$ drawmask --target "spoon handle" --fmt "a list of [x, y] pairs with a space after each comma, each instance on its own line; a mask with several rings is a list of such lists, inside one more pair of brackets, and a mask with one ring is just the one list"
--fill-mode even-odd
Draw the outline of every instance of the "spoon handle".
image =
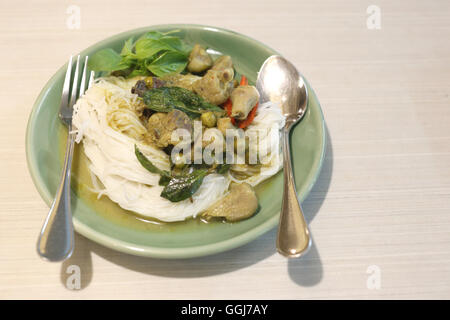
[[74, 245], [74, 233], [72, 223], [70, 191], [70, 178], [72, 161], [74, 148], [74, 136], [71, 132], [71, 125], [69, 125], [69, 132], [67, 142], [65, 158], [61, 180], [53, 203], [40, 233], [37, 245], [37, 250], [40, 256], [50, 261], [61, 261], [69, 258], [72, 253]]
[[297, 195], [294, 178], [292, 170], [292, 162], [290, 148], [290, 126], [286, 126], [283, 131], [283, 154], [284, 176], [284, 186], [281, 211], [277, 239], [277, 249], [279, 253], [285, 256], [294, 258], [299, 257], [305, 253], [309, 248], [311, 244], [311, 239], [307, 225]]

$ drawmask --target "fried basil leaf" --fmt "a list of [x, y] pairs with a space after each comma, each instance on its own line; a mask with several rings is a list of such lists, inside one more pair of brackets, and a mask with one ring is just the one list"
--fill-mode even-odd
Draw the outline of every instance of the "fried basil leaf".
[[165, 177], [170, 177], [170, 173], [166, 171], [159, 169], [138, 149], [137, 145], [135, 145], [135, 154], [138, 160], [145, 169], [152, 173], [158, 174]]
[[161, 197], [165, 198], [172, 202], [178, 202], [189, 198], [198, 190], [202, 183], [204, 178], [207, 174], [207, 170], [197, 170], [187, 175], [173, 177], [165, 187], [161, 193]]
[[148, 90], [143, 95], [144, 102], [148, 108], [157, 112], [169, 112], [174, 109], [177, 109], [186, 113], [190, 118], [194, 119], [199, 117], [204, 111], [213, 111], [223, 113], [223, 109], [217, 106], [208, 103], [198, 95], [186, 89], [178, 87], [161, 87]]

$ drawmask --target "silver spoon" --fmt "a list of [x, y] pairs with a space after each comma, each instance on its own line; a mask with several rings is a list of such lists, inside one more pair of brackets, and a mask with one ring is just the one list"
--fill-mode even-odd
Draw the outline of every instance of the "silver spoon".
[[308, 92], [304, 81], [302, 77], [295, 67], [283, 57], [274, 55], [270, 57], [265, 61], [260, 70], [258, 76], [256, 86], [261, 96], [261, 103], [268, 101], [274, 102], [281, 108], [286, 120], [285, 125], [282, 131], [283, 147], [284, 183], [284, 188], [277, 239], [277, 249], [279, 253], [287, 257], [300, 257], [311, 247], [311, 239], [309, 230], [303, 214], [301, 206], [298, 200], [292, 168], [292, 160], [290, 150], [290, 129], [302, 118], [306, 111], [308, 98]]

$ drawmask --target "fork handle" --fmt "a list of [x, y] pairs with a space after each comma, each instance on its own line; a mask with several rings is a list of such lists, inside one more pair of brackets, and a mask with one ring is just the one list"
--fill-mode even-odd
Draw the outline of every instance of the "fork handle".
[[70, 188], [71, 172], [71, 168], [73, 156], [75, 137], [72, 132], [72, 125], [68, 124], [68, 136], [63, 169], [59, 186], [54, 200], [40, 233], [37, 245], [37, 250], [40, 256], [50, 261], [61, 261], [70, 257], [73, 251], [74, 245], [74, 234], [72, 222]]
[[299, 257], [307, 252], [311, 245], [311, 239], [308, 227], [304, 217], [300, 202], [298, 200], [292, 168], [292, 162], [290, 150], [290, 130], [291, 126], [287, 125], [283, 130], [283, 153], [284, 187], [277, 239], [277, 249], [279, 253], [287, 257], [294, 258]]

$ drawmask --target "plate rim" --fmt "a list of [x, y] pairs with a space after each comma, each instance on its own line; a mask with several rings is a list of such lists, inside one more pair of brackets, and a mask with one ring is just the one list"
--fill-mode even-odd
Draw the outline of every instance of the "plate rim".
[[[74, 229], [83, 236], [108, 248], [129, 254], [146, 257], [170, 259], [174, 259], [191, 258], [215, 254], [233, 249], [248, 243], [254, 240], [275, 227], [278, 223], [280, 213], [278, 212], [272, 217], [261, 224], [235, 237], [206, 245], [195, 246], [191, 247], [173, 248], [152, 247], [151, 245], [138, 245], [128, 242], [110, 237], [82, 223], [78, 219], [73, 218]], [[26, 131], [25, 142], [27, 166], [33, 182], [41, 197], [49, 207], [53, 201], [53, 196], [48, 193], [43, 186], [45, 182], [39, 178], [37, 164], [31, 161], [31, 155], [33, 152], [30, 145], [32, 128], [34, 128], [39, 102], [43, 100], [48, 93], [55, 78], [66, 69], [67, 63], [56, 71], [54, 75], [49, 79], [35, 100], [28, 119]], [[122, 37], [140, 32], [144, 32], [152, 28], [193, 28], [211, 30], [230, 34], [241, 37], [258, 45], [269, 49], [278, 54], [277, 51], [257, 40], [243, 34], [224, 28], [213, 26], [197, 24], [157, 24], [133, 29], [110, 36], [91, 45], [79, 53], [81, 55], [95, 46], [98, 46], [105, 42], [113, 41]], [[304, 195], [300, 197], [300, 201], [304, 201], [317, 181], [322, 168], [325, 156], [327, 141], [324, 116], [319, 100], [317, 96], [307, 80], [305, 80], [310, 94], [314, 96], [319, 111], [322, 135], [320, 158], [315, 168], [313, 177], [305, 190]]]

